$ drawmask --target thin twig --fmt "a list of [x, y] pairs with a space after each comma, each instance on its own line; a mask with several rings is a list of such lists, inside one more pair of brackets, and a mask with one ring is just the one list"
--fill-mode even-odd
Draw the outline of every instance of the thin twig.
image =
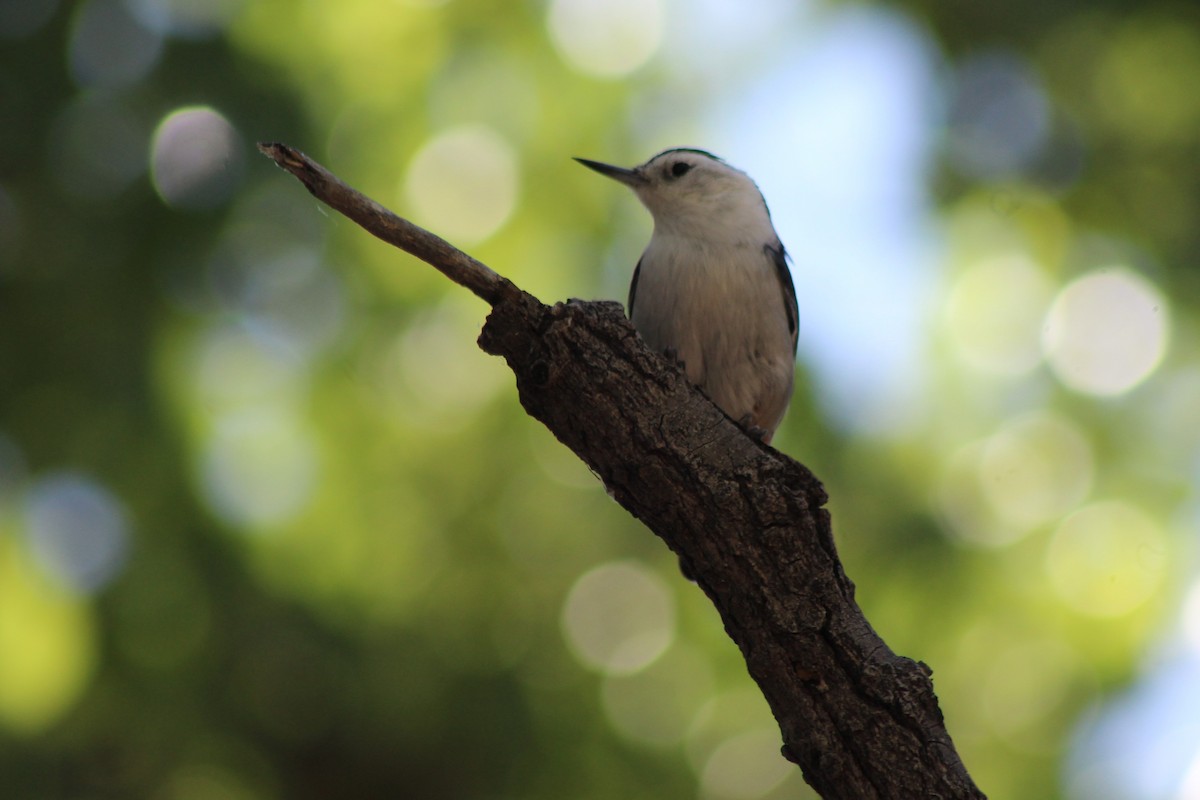
[[493, 306], [503, 300], [514, 300], [521, 291], [507, 279], [434, 234], [404, 219], [347, 185], [319, 164], [300, 151], [280, 143], [258, 143], [258, 149], [273, 160], [277, 165], [298, 178], [315, 197], [358, 224], [371, 234], [424, 261]]

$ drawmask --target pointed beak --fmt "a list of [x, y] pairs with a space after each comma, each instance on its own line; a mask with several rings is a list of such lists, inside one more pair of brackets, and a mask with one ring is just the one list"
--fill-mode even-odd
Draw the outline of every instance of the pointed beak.
[[647, 183], [646, 177], [636, 169], [629, 169], [615, 166], [604, 163], [576, 157], [574, 160], [587, 167], [601, 174], [611, 178], [632, 188], [636, 188]]

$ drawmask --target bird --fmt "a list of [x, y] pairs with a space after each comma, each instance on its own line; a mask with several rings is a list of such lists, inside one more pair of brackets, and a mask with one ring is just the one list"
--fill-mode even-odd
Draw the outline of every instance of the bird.
[[764, 197], [751, 177], [706, 150], [679, 146], [662, 151], [637, 167], [627, 168], [577, 157], [579, 163], [630, 188], [653, 217], [653, 233], [633, 272], [628, 299], [628, 313], [634, 327], [651, 348], [682, 360], [687, 375], [722, 411], [752, 435], [769, 444], [785, 414], [793, 389], [799, 318], [797, 299], [785, 249], [775, 230]]

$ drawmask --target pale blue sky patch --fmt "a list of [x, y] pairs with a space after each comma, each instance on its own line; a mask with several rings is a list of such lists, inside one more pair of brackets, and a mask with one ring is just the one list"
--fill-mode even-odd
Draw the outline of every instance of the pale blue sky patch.
[[864, 8], [834, 12], [815, 21], [812, 34], [796, 46], [780, 49], [775, 65], [743, 93], [733, 95], [714, 111], [715, 148], [756, 179], [770, 205], [775, 225], [793, 258], [793, 270], [801, 311], [800, 358], [813, 370], [821, 404], [836, 421], [853, 430], [886, 432], [916, 421], [927, 375], [923, 367], [940, 244], [926, 187], [935, 136], [938, 55], [920, 27], [893, 12]]

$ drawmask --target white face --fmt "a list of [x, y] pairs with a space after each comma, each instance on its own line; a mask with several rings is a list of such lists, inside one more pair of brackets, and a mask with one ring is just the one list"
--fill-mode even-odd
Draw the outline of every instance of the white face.
[[659, 154], [634, 170], [644, 181], [631, 184], [634, 191], [651, 210], [669, 213], [706, 200], [716, 194], [746, 195], [749, 187], [750, 196], [756, 194], [745, 175], [721, 162], [702, 154], [685, 150], [674, 150]]
[[654, 217], [656, 236], [673, 236], [734, 244], [762, 244], [777, 241], [765, 203], [756, 185], [747, 175], [705, 152], [691, 149], [673, 149], [662, 152], [636, 168], [628, 169], [580, 158], [575, 159], [585, 166], [630, 187]]
[[756, 185], [746, 174], [701, 152], [685, 150], [669, 150], [654, 157], [633, 171], [641, 179], [627, 182], [654, 217], [657, 230], [685, 235], [705, 235], [723, 238], [729, 235], [763, 237], [772, 232], [766, 206]]

